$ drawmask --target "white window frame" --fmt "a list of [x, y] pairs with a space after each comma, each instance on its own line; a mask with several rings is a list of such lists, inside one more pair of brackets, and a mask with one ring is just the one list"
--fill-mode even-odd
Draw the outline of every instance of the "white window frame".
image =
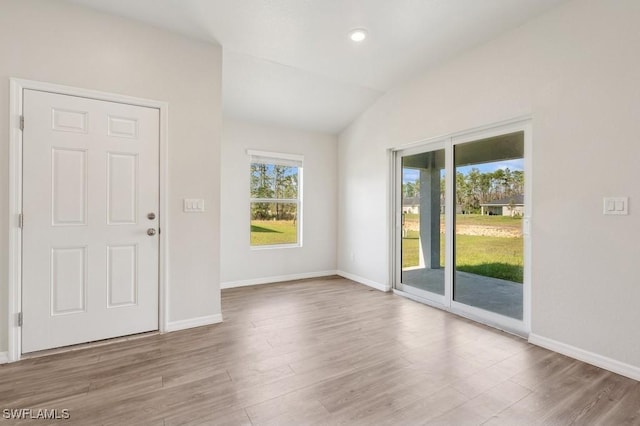
[[[251, 205], [254, 203], [289, 203], [296, 204], [297, 208], [297, 243], [289, 244], [252, 245], [250, 235], [249, 237], [249, 246], [251, 250], [264, 250], [288, 248], [298, 248], [303, 247], [303, 180], [304, 156], [297, 154], [282, 153], [254, 150], [247, 150], [249, 165], [249, 178], [251, 174], [250, 170], [251, 164], [256, 163], [280, 165], [295, 165], [298, 169], [298, 197], [294, 199], [258, 198], [253, 198], [249, 195], [249, 203], [247, 211], [249, 212], [249, 228], [251, 225]], [[264, 161], [253, 161], [259, 159]]]

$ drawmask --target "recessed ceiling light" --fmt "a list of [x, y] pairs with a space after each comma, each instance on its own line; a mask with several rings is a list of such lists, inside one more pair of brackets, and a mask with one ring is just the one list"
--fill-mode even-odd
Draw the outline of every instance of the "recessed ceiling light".
[[349, 34], [350, 39], [355, 42], [360, 42], [364, 41], [367, 36], [367, 32], [365, 29], [361, 28], [356, 28], [358, 29], [353, 29]]

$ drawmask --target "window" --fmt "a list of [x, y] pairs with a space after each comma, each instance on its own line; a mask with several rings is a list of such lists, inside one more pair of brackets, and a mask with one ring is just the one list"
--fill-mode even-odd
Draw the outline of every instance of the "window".
[[272, 153], [259, 151], [248, 151], [250, 158], [250, 247], [294, 247], [302, 245], [301, 221], [302, 215], [302, 185], [303, 157], [298, 155]]

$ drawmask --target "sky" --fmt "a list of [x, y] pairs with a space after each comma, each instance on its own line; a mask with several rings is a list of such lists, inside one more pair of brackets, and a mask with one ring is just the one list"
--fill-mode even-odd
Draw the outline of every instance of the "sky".
[[[298, 173], [298, 167], [290, 166], [283, 166], [284, 168], [284, 176], [289, 176], [294, 175]], [[274, 172], [275, 166], [272, 164], [267, 164], [267, 173], [272, 177], [274, 176]]]
[[[524, 159], [515, 159], [513, 160], [500, 161], [473, 165], [456, 168], [458, 169], [456, 170], [466, 175], [473, 168], [477, 168], [482, 173], [493, 172], [499, 169], [504, 169], [508, 168], [512, 171], [518, 170], [520, 171], [524, 170]], [[403, 169], [403, 183], [414, 182], [419, 179], [419, 170], [415, 169]], [[444, 176], [444, 170], [441, 171], [441, 176]]]

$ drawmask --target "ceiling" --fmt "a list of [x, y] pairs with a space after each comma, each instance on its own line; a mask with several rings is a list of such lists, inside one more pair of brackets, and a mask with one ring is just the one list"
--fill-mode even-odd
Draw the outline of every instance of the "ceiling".
[[[202, 40], [216, 42], [223, 46], [223, 105], [225, 114], [266, 123], [332, 133], [339, 132], [392, 87], [466, 50], [490, 40], [540, 14], [565, 0], [68, 0], [102, 11], [142, 21]], [[367, 28], [368, 38], [358, 45], [347, 37], [350, 30], [359, 27]]]

